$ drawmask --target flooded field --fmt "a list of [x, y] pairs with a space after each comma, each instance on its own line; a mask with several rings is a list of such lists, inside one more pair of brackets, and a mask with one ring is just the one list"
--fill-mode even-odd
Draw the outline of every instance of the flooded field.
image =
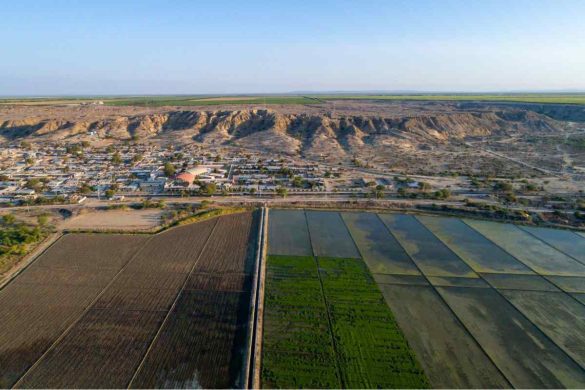
[[[270, 223], [278, 225], [278, 236], [294, 236], [294, 226], [302, 226], [301, 220], [306, 217], [309, 228], [309, 238], [317, 264], [311, 272], [314, 281], [325, 287], [321, 308], [330, 322], [334, 313], [326, 308], [345, 302], [358, 308], [362, 303], [349, 303], [356, 294], [346, 287], [330, 298], [325, 283], [330, 276], [347, 279], [347, 267], [353, 263], [353, 272], [357, 272], [360, 263], [366, 265], [379, 290], [432, 387], [475, 388], [511, 387], [532, 388], [585, 387], [585, 268], [582, 262], [585, 237], [574, 232], [516, 226], [508, 224], [451, 218], [362, 212], [319, 212], [298, 210], [285, 213], [270, 211]], [[349, 382], [344, 374], [348, 367], [338, 364], [335, 371], [329, 373], [329, 386], [357, 384], [368, 388], [369, 382]], [[328, 387], [309, 379], [325, 369], [314, 370], [306, 366], [301, 377], [313, 387]], [[339, 337], [334, 333], [329, 352], [338, 357]], [[302, 340], [289, 335], [286, 346], [294, 349]], [[281, 271], [298, 256], [277, 260]], [[295, 328], [306, 329], [301, 312], [297, 314]], [[269, 237], [269, 253], [279, 254], [279, 247], [271, 248], [272, 242], [280, 242]], [[299, 295], [293, 310], [301, 309], [303, 297]], [[269, 343], [276, 331], [264, 334], [264, 340]], [[299, 386], [303, 384], [284, 381], [280, 385]], [[272, 377], [264, 379], [266, 384], [276, 385]], [[322, 322], [317, 329], [325, 330], [327, 323]], [[318, 284], [312, 284], [313, 291], [318, 292]], [[279, 272], [279, 281], [286, 272]], [[267, 286], [267, 294], [271, 294], [271, 287]], [[283, 373], [289, 379], [292, 372]]]

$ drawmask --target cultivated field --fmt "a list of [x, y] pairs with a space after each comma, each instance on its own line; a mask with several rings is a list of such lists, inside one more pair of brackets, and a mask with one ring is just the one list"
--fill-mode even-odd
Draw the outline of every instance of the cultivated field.
[[522, 227], [491, 222], [424, 216], [346, 212], [282, 211], [270, 211], [262, 373], [263, 387], [423, 387], [428, 384], [433, 387], [479, 388], [494, 387], [548, 388], [585, 386], [585, 316], [584, 237], [571, 231]]
[[[289, 212], [277, 211], [269, 221], [283, 229], [270, 229], [269, 248], [265, 293], [262, 377], [262, 387], [294, 387], [389, 388], [428, 387], [427, 379], [392, 315], [366, 265], [359, 257], [359, 253], [339, 213], [307, 212], [306, 219], [310, 233], [308, 238], [304, 233], [296, 234], [293, 241], [285, 239], [293, 232], [286, 229], [286, 221], [292, 221], [291, 226], [302, 227], [303, 211]], [[296, 241], [305, 249], [307, 245], [306, 236], [312, 249], [312, 256], [277, 255]], [[277, 253], [272, 250], [272, 242]], [[299, 214], [293, 218], [291, 213]]]
[[257, 232], [256, 216], [247, 212], [222, 217], [171, 229], [156, 235], [69, 234], [61, 238], [0, 292], [0, 371], [0, 387], [52, 388], [193, 387], [242, 387], [244, 354], [249, 311], [251, 276]]

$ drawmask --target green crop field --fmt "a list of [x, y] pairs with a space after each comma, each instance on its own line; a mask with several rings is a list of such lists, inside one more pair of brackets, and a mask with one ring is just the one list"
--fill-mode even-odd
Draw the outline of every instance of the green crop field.
[[336, 388], [417, 388], [428, 387], [427, 380], [387, 306], [382, 295], [362, 260], [350, 259], [283, 256], [269, 256], [267, 272], [262, 373], [263, 387], [274, 388]]
[[376, 100], [399, 101], [477, 101], [500, 102], [532, 103], [551, 104], [576, 104], [581, 105], [585, 104], [585, 94], [380, 94], [376, 95], [358, 94], [351, 94], [345, 95], [342, 94], [338, 95], [313, 95], [323, 100]]
[[206, 106], [236, 104], [270, 105], [275, 104], [320, 104], [343, 100], [384, 101], [471, 101], [549, 104], [566, 104], [581, 105], [585, 104], [585, 94], [581, 93], [549, 94], [544, 93], [506, 94], [475, 94], [471, 93], [447, 94], [345, 94], [334, 94], [282, 95], [166, 95], [140, 96], [102, 96], [19, 98], [6, 98], [0, 99], [0, 104], [42, 105], [79, 103], [99, 100], [110, 106]]
[[234, 97], [227, 96], [218, 98], [162, 97], [140, 97], [125, 99], [118, 99], [106, 100], [104, 104], [114, 106], [206, 106], [244, 104], [262, 105], [289, 104], [311, 104], [320, 103], [317, 99], [299, 96], [265, 96]]

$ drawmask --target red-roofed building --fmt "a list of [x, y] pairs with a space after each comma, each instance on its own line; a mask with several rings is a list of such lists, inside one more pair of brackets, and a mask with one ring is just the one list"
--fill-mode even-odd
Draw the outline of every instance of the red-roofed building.
[[188, 185], [192, 185], [195, 179], [195, 175], [192, 174], [188, 172], [183, 172], [176, 175], [175, 180], [178, 181], [182, 182]]

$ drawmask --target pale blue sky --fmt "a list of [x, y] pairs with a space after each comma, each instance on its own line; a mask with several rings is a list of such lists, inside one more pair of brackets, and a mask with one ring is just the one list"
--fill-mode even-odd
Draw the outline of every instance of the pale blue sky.
[[478, 91], [541, 90], [585, 90], [585, 0], [344, 0], [282, 1], [272, 0], [222, 1], [153, 0], [129, 1], [1, 0], [0, 5], [0, 95], [95, 94], [250, 93], [299, 91], [368, 90]]

